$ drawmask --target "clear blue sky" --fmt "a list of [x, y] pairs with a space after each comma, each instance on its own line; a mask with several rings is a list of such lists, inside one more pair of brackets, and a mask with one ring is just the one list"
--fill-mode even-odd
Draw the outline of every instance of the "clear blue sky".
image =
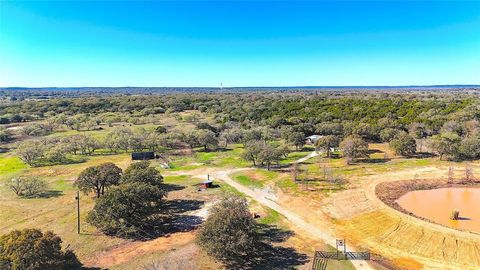
[[225, 1], [206, 2], [124, 1], [0, 1], [0, 86], [218, 86], [222, 81], [225, 86], [385, 85], [466, 84], [480, 84], [480, 1], [460, 2], [375, 1], [371, 2], [353, 1], [266, 2], [252, 1], [239, 2]]

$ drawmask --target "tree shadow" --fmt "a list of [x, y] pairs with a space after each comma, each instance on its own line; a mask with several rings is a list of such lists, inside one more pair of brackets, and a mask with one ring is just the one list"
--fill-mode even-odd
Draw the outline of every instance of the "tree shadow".
[[223, 148], [217, 148], [216, 151], [213, 152], [229, 152], [234, 150], [230, 148], [225, 148], [221, 147]]
[[272, 269], [294, 269], [299, 266], [306, 264], [309, 260], [306, 254], [297, 252], [296, 250], [290, 247], [275, 246], [264, 242], [255, 252], [242, 258], [235, 258], [225, 263], [227, 269]]
[[203, 149], [198, 149], [194, 151], [196, 152], [207, 153], [222, 152], [226, 152], [233, 151], [233, 149], [227, 148], [220, 148], [212, 149], [206, 148], [208, 149], [201, 148]]
[[[284, 172], [286, 173], [291, 171], [291, 164], [280, 164], [282, 165], [277, 165], [271, 166], [270, 171], [280, 172]], [[258, 167], [261, 168], [265, 168], [263, 167]]]
[[180, 199], [176, 200], [167, 200], [160, 211], [141, 221], [139, 221], [132, 225], [133, 232], [123, 232], [121, 231], [109, 233], [104, 231], [104, 234], [125, 239], [131, 239], [139, 241], [146, 241], [161, 237], [167, 237], [171, 234], [179, 232], [187, 232], [196, 229], [203, 221], [202, 217], [188, 213], [188, 212], [201, 209], [204, 203], [203, 201], [195, 200], [185, 200]]
[[63, 195], [63, 192], [58, 190], [48, 190], [42, 193], [37, 197], [41, 198], [54, 198], [59, 197]]
[[262, 238], [265, 240], [259, 245], [257, 250], [248, 255], [241, 258], [234, 258], [230, 261], [226, 262], [227, 269], [293, 269], [308, 262], [308, 256], [305, 254], [297, 252], [294, 248], [274, 245], [285, 241], [295, 234], [289, 230], [283, 230], [271, 225], [261, 224], [260, 227]]
[[341, 157], [342, 156], [338, 153], [331, 153], [329, 157], [331, 159], [340, 159]]
[[291, 167], [287, 166], [280, 166], [282, 167], [272, 168], [271, 167], [271, 171], [274, 171], [282, 173], [290, 173], [291, 171]]
[[261, 235], [266, 239], [273, 243], [278, 243], [283, 242], [290, 238], [290, 237], [294, 236], [294, 232], [293, 231], [280, 229], [278, 227], [270, 225], [264, 224], [260, 224], [259, 226], [261, 231]]
[[177, 191], [185, 189], [186, 187], [181, 185], [173, 184], [168, 184], [162, 183], [160, 186], [161, 189], [168, 192], [173, 191]]
[[188, 232], [198, 228], [202, 224], [203, 220], [200, 216], [181, 214], [173, 217], [169, 217], [162, 219], [161, 224], [157, 225], [154, 229], [155, 235], [157, 237], [163, 236], [167, 236], [174, 233], [181, 232]]
[[197, 228], [204, 220], [200, 217], [195, 215], [185, 214], [191, 211], [200, 210], [204, 204], [204, 201], [194, 200], [189, 200], [179, 199], [177, 200], [173, 200], [167, 201], [165, 205], [166, 213], [159, 221], [154, 227], [153, 231], [156, 237], [163, 236], [178, 232], [186, 232], [191, 231]]
[[351, 164], [356, 164], [363, 163], [372, 164], [385, 163], [390, 161], [392, 159], [388, 158], [367, 158], [369, 159], [364, 159], [358, 160]]
[[438, 156], [432, 153], [422, 152], [418, 152], [420, 153], [416, 153], [408, 156], [407, 158], [419, 158], [417, 159], [426, 158], [432, 158]]
[[384, 152], [378, 149], [368, 149], [368, 154], [383, 153], [384, 153]]
[[199, 200], [192, 200], [179, 199], [175, 200], [170, 200], [166, 201], [165, 206], [166, 212], [171, 215], [180, 214], [190, 211], [198, 210], [201, 209], [204, 204], [204, 202]]
[[284, 247], [278, 246], [266, 245], [258, 255], [257, 260], [251, 265], [253, 269], [293, 269], [298, 266], [303, 265], [308, 261], [308, 256], [305, 254], [297, 252], [296, 250], [290, 247]]
[[89, 155], [90, 156], [110, 156], [117, 155], [121, 152], [94, 152]]
[[32, 167], [43, 167], [59, 165], [67, 165], [84, 163], [89, 159], [85, 158], [80, 158], [78, 159], [65, 159], [61, 161], [56, 161], [52, 162], [48, 161], [42, 161], [31, 164]]

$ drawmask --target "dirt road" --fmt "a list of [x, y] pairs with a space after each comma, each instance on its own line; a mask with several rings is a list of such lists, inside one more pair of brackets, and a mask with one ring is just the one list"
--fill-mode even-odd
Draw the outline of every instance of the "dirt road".
[[[250, 168], [242, 168], [238, 169], [208, 170], [212, 178], [220, 179], [240, 192], [250, 197], [261, 204], [274, 210], [286, 217], [287, 220], [291, 222], [295, 229], [301, 230], [305, 234], [321, 240], [327, 244], [334, 246], [336, 245], [336, 239], [327, 233], [326, 231], [311, 224], [295, 213], [280, 205], [274, 201], [268, 198], [268, 194], [260, 190], [255, 190], [240, 184], [233, 180], [230, 175], [234, 173], [252, 169]], [[365, 261], [359, 260], [351, 261], [355, 268], [361, 270], [367, 270], [374, 269]], [[294, 162], [300, 163], [318, 155], [314, 150], [312, 153]], [[205, 176], [205, 170], [203, 170], [201, 174], [197, 173], [192, 173], [193, 176], [201, 178]], [[351, 247], [349, 251], [355, 252]]]
[[295, 161], [294, 163], [300, 163], [304, 162], [309, 159], [319, 155], [316, 151], [313, 151], [313, 152], [306, 156]]
[[[301, 230], [311, 236], [320, 239], [324, 242], [330, 245], [335, 246], [336, 239], [315, 226], [307, 222], [302, 218], [296, 214], [285, 208], [273, 201], [266, 198], [264, 193], [257, 191], [253, 190], [238, 183], [230, 178], [229, 174], [240, 171], [243, 169], [237, 169], [239, 170], [227, 171], [223, 171], [216, 174], [213, 176], [223, 181], [234, 188], [250, 197], [261, 204], [274, 210], [286, 217], [295, 227]], [[372, 269], [366, 261], [351, 261], [354, 266], [358, 269], [363, 270]]]

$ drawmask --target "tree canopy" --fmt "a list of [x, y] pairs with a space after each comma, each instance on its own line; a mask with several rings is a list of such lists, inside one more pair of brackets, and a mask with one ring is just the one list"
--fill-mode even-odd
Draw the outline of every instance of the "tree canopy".
[[414, 154], [415, 154], [417, 145], [415, 139], [407, 133], [405, 132], [401, 132], [395, 136], [390, 142], [390, 147], [394, 150], [396, 154], [400, 155], [407, 156]]
[[97, 198], [105, 194], [105, 189], [112, 185], [116, 185], [120, 182], [122, 171], [119, 167], [112, 163], [108, 162], [95, 166], [89, 167], [82, 171], [76, 180], [74, 185], [77, 185], [80, 190], [86, 193], [93, 191], [96, 193]]
[[106, 234], [124, 237], [146, 238], [151, 236], [145, 234], [144, 230], [151, 230], [157, 220], [162, 212], [162, 208], [164, 204], [164, 199], [166, 192], [156, 186], [140, 182], [130, 182], [113, 187], [103, 196], [96, 200], [96, 203], [93, 209], [87, 216], [87, 221], [99, 229]]
[[243, 198], [237, 197], [227, 197], [220, 202], [214, 205], [210, 211], [210, 215], [202, 226], [198, 234], [197, 239], [200, 246], [205, 249], [207, 253], [222, 261], [233, 261], [241, 259], [255, 253], [261, 243], [261, 237], [258, 231], [258, 227], [251, 214], [248, 209], [247, 201]]
[[61, 247], [62, 239], [50, 231], [44, 233], [37, 229], [24, 229], [22, 230], [14, 230], [7, 234], [0, 236], [0, 268], [7, 270], [43, 270], [47, 269], [56, 270], [66, 270], [79, 269], [81, 265], [73, 252], [69, 250], [63, 252]]
[[153, 167], [150, 167], [150, 162], [146, 161], [139, 161], [141, 162], [136, 162], [129, 165], [125, 170], [122, 177], [121, 182], [124, 183], [136, 183], [134, 182], [142, 183], [151, 184], [149, 185], [158, 186], [162, 184], [163, 178], [159, 171]]

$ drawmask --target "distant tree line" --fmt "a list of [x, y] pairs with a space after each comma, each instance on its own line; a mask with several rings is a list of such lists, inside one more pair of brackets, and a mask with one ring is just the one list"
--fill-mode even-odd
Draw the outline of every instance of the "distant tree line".
[[[480, 104], [479, 95], [463, 93], [454, 94], [444, 93], [385, 93], [345, 94], [337, 93], [323, 94], [302, 92], [279, 95], [249, 92], [245, 93], [194, 94], [188, 93], [157, 95], [113, 96], [107, 99], [103, 97], [59, 98], [40, 101], [19, 101], [0, 105], [0, 115], [36, 114], [35, 119], [45, 119], [42, 123], [24, 127], [24, 134], [34, 136], [51, 132], [59, 125], [78, 130], [90, 130], [98, 127], [100, 123], [115, 123], [131, 119], [140, 119], [144, 122], [158, 114], [196, 110], [210, 116], [214, 123], [199, 123], [195, 113], [189, 114], [183, 120], [197, 124], [197, 129], [175, 138], [191, 147], [201, 147], [205, 150], [213, 150], [219, 147], [225, 147], [231, 143], [244, 143], [246, 146], [248, 141], [261, 140], [268, 142], [274, 139], [281, 139], [297, 149], [302, 148], [308, 135], [317, 134], [323, 136], [317, 147], [329, 155], [332, 149], [339, 147], [341, 142], [347, 138], [357, 138], [367, 142], [388, 142], [398, 155], [413, 155], [418, 152], [428, 152], [437, 154], [443, 159], [478, 159]], [[148, 149], [165, 146], [152, 142], [156, 138], [141, 138], [126, 131], [117, 131], [104, 142], [104, 147], [109, 148], [113, 151]], [[265, 164], [270, 162], [271, 158], [267, 156]], [[352, 159], [365, 156], [361, 153]], [[255, 154], [248, 158], [253, 162]], [[272, 151], [263, 151], [269, 156]]]

